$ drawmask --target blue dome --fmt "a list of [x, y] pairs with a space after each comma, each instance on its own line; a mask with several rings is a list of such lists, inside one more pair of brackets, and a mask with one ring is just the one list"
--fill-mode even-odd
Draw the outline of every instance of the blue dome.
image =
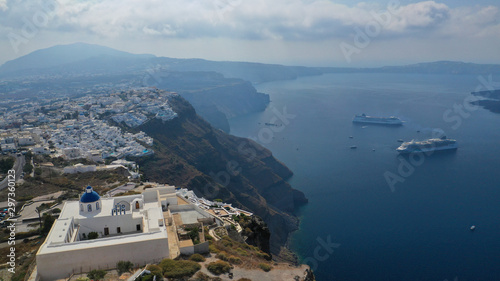
[[101, 198], [100, 197], [97, 192], [93, 191], [93, 190], [91, 186], [87, 186], [85, 193], [81, 196], [80, 201], [80, 202], [85, 203], [89, 203], [97, 201]]

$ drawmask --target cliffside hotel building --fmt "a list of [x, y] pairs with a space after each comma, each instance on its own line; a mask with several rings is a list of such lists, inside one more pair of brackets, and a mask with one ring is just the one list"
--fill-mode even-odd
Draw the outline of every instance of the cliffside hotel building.
[[[59, 217], [52, 227], [45, 241], [40, 248], [36, 255], [37, 273], [39, 280], [55, 280], [68, 277], [72, 274], [88, 272], [94, 269], [108, 269], [115, 268], [118, 261], [130, 261], [137, 265], [144, 265], [148, 263], [156, 263], [169, 256], [168, 238], [163, 211], [171, 200], [176, 200], [174, 187], [161, 187], [147, 190], [139, 195], [103, 198], [88, 185], [79, 201], [69, 201], [65, 203]], [[95, 236], [99, 236], [95, 239], [89, 239], [89, 237]]]

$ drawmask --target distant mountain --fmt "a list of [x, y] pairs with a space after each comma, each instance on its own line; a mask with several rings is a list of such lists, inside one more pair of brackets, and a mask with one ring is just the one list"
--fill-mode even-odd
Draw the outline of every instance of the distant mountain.
[[470, 63], [451, 61], [438, 61], [436, 62], [421, 63], [402, 66], [388, 66], [377, 68], [371, 69], [375, 72], [398, 73], [409, 73], [432, 74], [496, 74], [500, 73], [500, 65], [494, 64], [480, 64]]
[[159, 68], [170, 71], [204, 71], [221, 73], [227, 78], [240, 78], [254, 83], [258, 83], [279, 80], [287, 80], [305, 76], [319, 75], [327, 73], [351, 73], [355, 72], [366, 73], [424, 73], [431, 74], [491, 74], [500, 73], [500, 64], [480, 64], [451, 61], [439, 61], [397, 66], [387, 66], [375, 68], [318, 67], [289, 66], [247, 62], [223, 61], [212, 61], [201, 59], [180, 59], [164, 57], [157, 57], [153, 55], [129, 53], [103, 46], [83, 43], [76, 43], [67, 45], [59, 45], [35, 51], [29, 54], [7, 62], [0, 67], [0, 78], [8, 73], [13, 73], [17, 76], [36, 75], [49, 73], [63, 75], [67, 73], [86, 73], [92, 70], [105, 73], [112, 73], [128, 71], [149, 71]]
[[11, 73], [19, 71], [38, 69], [45, 69], [55, 67], [60, 67], [68, 64], [80, 62], [85, 63], [86, 60], [94, 58], [115, 57], [113, 58], [122, 59], [141, 58], [143, 59], [156, 57], [153, 55], [141, 55], [133, 54], [113, 49], [108, 47], [97, 45], [82, 43], [73, 43], [75, 44], [63, 45], [59, 45], [48, 48], [35, 51], [29, 54], [7, 62], [0, 67], [0, 74]]

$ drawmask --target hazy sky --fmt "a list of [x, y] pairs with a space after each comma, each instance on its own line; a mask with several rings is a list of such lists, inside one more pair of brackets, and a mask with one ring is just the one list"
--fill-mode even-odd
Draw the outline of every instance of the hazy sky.
[[188, 58], [194, 57], [217, 60], [238, 60], [288, 64], [346, 66], [371, 66], [443, 60], [454, 60], [483, 63], [500, 63], [500, 2], [496, 0], [453, 0], [431, 1], [404, 0], [370, 1], [336, 0], [110, 0], [28, 0], [0, 0], [0, 63], [26, 54], [34, 50], [60, 44], [79, 42], [99, 44], [134, 53], [149, 53], [161, 56]]

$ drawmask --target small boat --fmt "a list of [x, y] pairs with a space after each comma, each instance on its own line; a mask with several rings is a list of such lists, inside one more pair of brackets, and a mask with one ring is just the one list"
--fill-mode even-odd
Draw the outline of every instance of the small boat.
[[375, 149], [372, 149], [372, 151], [375, 151]]
[[398, 139], [397, 141], [402, 143], [403, 142], [405, 141], [402, 139]]
[[353, 137], [354, 136], [350, 136], [348, 137], [352, 139]]
[[356, 149], [358, 147], [354, 145], [349, 147], [351, 148], [349, 149]]
[[476, 227], [475, 225], [472, 225], [470, 228], [471, 231], [474, 231]]

